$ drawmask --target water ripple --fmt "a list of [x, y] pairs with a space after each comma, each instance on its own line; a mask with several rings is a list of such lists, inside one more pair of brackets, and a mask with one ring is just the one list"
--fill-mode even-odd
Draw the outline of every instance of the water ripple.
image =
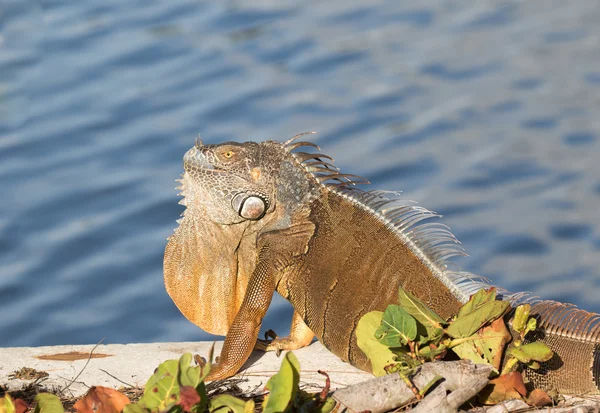
[[[173, 182], [182, 171], [181, 158], [199, 132], [206, 142], [285, 139], [301, 131], [317, 130], [316, 140], [344, 171], [366, 176], [377, 189], [405, 190], [405, 197], [442, 213], [471, 256], [458, 262], [460, 267], [492, 278], [511, 290], [531, 290], [544, 297], [567, 300], [598, 311], [600, 252], [599, 112], [600, 52], [595, 41], [600, 35], [600, 10], [589, 0], [567, 5], [556, 0], [461, 3], [433, 2], [359, 1], [350, 5], [346, 1], [276, 3], [239, 0], [234, 2], [110, 0], [73, 2], [10, 0], [2, 4], [0, 27], [0, 286], [0, 306], [8, 316], [0, 320], [0, 345], [41, 345], [73, 343], [167, 341], [208, 339], [212, 338], [184, 319], [165, 292], [162, 277], [162, 253], [181, 211]], [[292, 309], [280, 296], [275, 298], [263, 326], [285, 335]]]

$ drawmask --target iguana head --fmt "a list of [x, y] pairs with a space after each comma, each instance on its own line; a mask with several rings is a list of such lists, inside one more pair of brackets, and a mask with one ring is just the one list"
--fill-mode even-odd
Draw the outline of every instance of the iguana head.
[[260, 145], [252, 142], [242, 143], [229, 142], [217, 145], [202, 145], [201, 141], [197, 141], [195, 146], [190, 149], [184, 156], [184, 169], [188, 179], [184, 194], [186, 198], [190, 196], [190, 192], [199, 192], [198, 197], [194, 196], [195, 201], [203, 205], [208, 216], [212, 221], [221, 224], [233, 224], [248, 220], [256, 220], [262, 218], [271, 205], [272, 194], [259, 166], [260, 160]]
[[[186, 199], [185, 203], [187, 207], [201, 206], [208, 219], [218, 224], [228, 225], [248, 221], [258, 221], [275, 210], [277, 205], [286, 210], [288, 215], [303, 205], [315, 188], [311, 188], [309, 174], [286, 148], [284, 144], [275, 141], [238, 143], [230, 142], [213, 145], [204, 145], [201, 140], [197, 140], [195, 145], [184, 155], [184, 165], [183, 194]], [[311, 186], [316, 187], [314, 179]]]

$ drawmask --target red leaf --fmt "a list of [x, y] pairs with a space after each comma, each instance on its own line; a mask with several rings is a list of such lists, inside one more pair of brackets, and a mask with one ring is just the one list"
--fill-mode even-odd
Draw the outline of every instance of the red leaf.
[[15, 399], [13, 401], [15, 408], [15, 413], [25, 413], [29, 407], [29, 406], [24, 400], [20, 399]]
[[123, 411], [124, 406], [130, 403], [130, 400], [123, 394], [116, 390], [100, 386], [92, 386], [84, 397], [79, 400], [74, 404], [74, 408], [80, 413], [119, 413]]
[[179, 404], [185, 412], [189, 412], [194, 405], [200, 403], [201, 399], [195, 388], [190, 386], [180, 386], [180, 400]]

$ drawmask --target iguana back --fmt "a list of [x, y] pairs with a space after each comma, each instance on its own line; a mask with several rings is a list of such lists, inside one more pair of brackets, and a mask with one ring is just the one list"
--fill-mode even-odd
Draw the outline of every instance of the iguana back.
[[[169, 240], [165, 256], [165, 280], [169, 293], [187, 317], [205, 329], [215, 325], [228, 330], [221, 361], [210, 378], [223, 378], [236, 372], [248, 357], [274, 290], [290, 301], [295, 310], [291, 337], [261, 347], [291, 349], [308, 344], [313, 333], [334, 354], [360, 368], [370, 372], [369, 362], [356, 343], [355, 330], [361, 315], [373, 310], [384, 310], [389, 303], [396, 303], [399, 285], [413, 293], [444, 318], [453, 316], [473, 292], [492, 285], [485, 278], [450, 270], [448, 258], [465, 253], [446, 225], [426, 220], [438, 214], [399, 199], [396, 193], [354, 189], [362, 178], [340, 173], [323, 154], [297, 151], [300, 146], [317, 146], [307, 142], [295, 142], [295, 137], [284, 143], [273, 142], [213, 145], [198, 144], [186, 155], [183, 191], [188, 209], [180, 226]], [[532, 302], [532, 315], [538, 316], [538, 330], [528, 338], [544, 341], [556, 354], [537, 371], [527, 369], [526, 376], [538, 387], [572, 394], [599, 393], [600, 362], [599, 349], [600, 316], [557, 302], [536, 300], [524, 293], [512, 294], [500, 289], [501, 298], [515, 303]], [[215, 277], [214, 250], [229, 251], [231, 265]], [[231, 239], [224, 245], [210, 245], [212, 252], [198, 251], [198, 239]], [[201, 317], [193, 317], [194, 305], [206, 309], [217, 306], [218, 321], [210, 321], [206, 310]], [[234, 283], [237, 298], [243, 295], [245, 300], [224, 299]], [[209, 288], [197, 288], [209, 279], [220, 281]], [[199, 256], [207, 256], [202, 265], [196, 265]], [[225, 231], [230, 235], [215, 237]]]
[[360, 318], [369, 311], [378, 310], [383, 311], [390, 303], [397, 303], [399, 285], [416, 295], [444, 318], [449, 318], [457, 312], [461, 303], [439, 279], [431, 276], [431, 271], [390, 228], [382, 217], [361, 206], [355, 195], [346, 195], [338, 191], [329, 191], [313, 203], [310, 219], [318, 224], [315, 236], [311, 239], [308, 250], [283, 278], [277, 291], [291, 302], [295, 309], [323, 344], [342, 359], [368, 371], [369, 365], [364, 355], [357, 346], [354, 332]]

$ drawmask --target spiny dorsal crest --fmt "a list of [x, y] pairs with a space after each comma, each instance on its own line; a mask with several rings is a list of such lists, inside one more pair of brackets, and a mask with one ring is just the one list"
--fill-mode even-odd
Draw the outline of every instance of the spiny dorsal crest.
[[366, 191], [356, 188], [356, 184], [369, 184], [368, 180], [357, 175], [343, 173], [334, 165], [331, 157], [322, 153], [308, 152], [292, 152], [301, 147], [311, 147], [321, 150], [316, 144], [303, 141], [295, 142], [301, 137], [315, 132], [305, 132], [294, 137], [283, 143], [284, 148], [293, 155], [300, 165], [328, 190], [336, 192], [359, 207], [367, 210], [377, 217], [400, 238], [401, 242], [409, 247], [412, 252], [430, 269], [432, 273], [446, 285], [460, 301], [466, 302], [470, 296], [463, 293], [463, 285], [476, 282], [483, 283], [488, 280], [467, 273], [447, 270], [451, 263], [449, 259], [455, 256], [466, 255], [460, 243], [447, 226], [439, 222], [421, 222], [431, 218], [440, 218], [440, 215], [405, 199], [400, 198], [400, 192], [374, 190]]
[[294, 157], [319, 183], [331, 188], [346, 189], [353, 187], [358, 184], [369, 184], [369, 181], [360, 176], [352, 174], [341, 173], [337, 167], [333, 165], [333, 158], [327, 155], [321, 153], [305, 152], [291, 152], [300, 147], [313, 147], [320, 151], [319, 146], [311, 142], [304, 141], [294, 142], [298, 139], [303, 136], [317, 133], [313, 132], [306, 132], [296, 135], [282, 144], [286, 151], [290, 152]]
[[472, 294], [483, 288], [495, 287], [500, 298], [511, 302], [513, 306], [528, 303], [532, 305], [532, 311], [540, 317], [541, 321], [540, 327], [547, 333], [594, 343], [600, 340], [600, 315], [582, 310], [573, 305], [542, 299], [527, 292], [512, 293], [502, 288], [494, 286], [489, 279], [467, 272], [449, 269], [451, 257], [467, 255], [459, 242], [447, 226], [439, 222], [422, 222], [431, 218], [441, 218], [441, 215], [419, 206], [414, 202], [401, 199], [400, 192], [374, 190], [364, 191], [354, 187], [358, 184], [369, 183], [366, 179], [352, 174], [340, 173], [330, 156], [321, 153], [301, 152], [291, 152], [300, 147], [311, 147], [321, 150], [316, 144], [304, 141], [295, 142], [301, 137], [316, 132], [304, 132], [283, 143], [284, 148], [321, 184], [328, 190], [338, 193], [357, 205], [370, 211], [379, 218], [431, 269], [432, 273], [446, 285], [460, 301], [466, 302]]

